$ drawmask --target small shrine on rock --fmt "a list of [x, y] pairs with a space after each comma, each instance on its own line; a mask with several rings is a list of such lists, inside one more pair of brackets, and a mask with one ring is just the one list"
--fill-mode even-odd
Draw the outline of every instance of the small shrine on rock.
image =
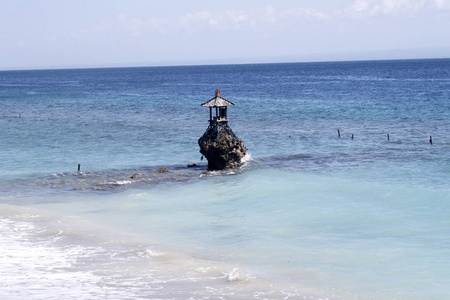
[[[219, 123], [226, 124], [228, 123], [227, 112], [227, 107], [230, 106], [234, 106], [236, 105], [232, 102], [225, 99], [220, 96], [220, 90], [216, 89], [215, 93], [215, 97], [200, 105], [204, 107], [209, 107], [210, 114], [210, 118], [209, 120], [210, 124], [212, 124], [216, 122]], [[215, 115], [213, 118], [213, 108], [215, 108]]]
[[209, 108], [209, 126], [203, 135], [198, 141], [200, 148], [200, 153], [202, 153], [208, 161], [208, 169], [213, 170], [219, 170], [238, 167], [241, 163], [241, 159], [246, 155], [247, 149], [244, 145], [241, 139], [236, 136], [228, 125], [228, 117], [227, 108], [236, 104], [221, 97], [219, 88], [215, 92], [215, 97], [200, 105]]

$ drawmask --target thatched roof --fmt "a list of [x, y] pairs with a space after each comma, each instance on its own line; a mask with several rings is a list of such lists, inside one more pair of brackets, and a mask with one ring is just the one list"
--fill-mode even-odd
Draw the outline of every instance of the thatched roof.
[[202, 104], [201, 105], [201, 106], [208, 107], [218, 107], [231, 106], [235, 106], [235, 104], [219, 96], [217, 96]]
[[216, 91], [216, 96], [213, 98], [202, 104], [201, 105], [201, 106], [206, 107], [221, 107], [230, 106], [234, 106], [236, 105], [232, 102], [225, 99], [220, 96], [220, 91], [218, 88]]

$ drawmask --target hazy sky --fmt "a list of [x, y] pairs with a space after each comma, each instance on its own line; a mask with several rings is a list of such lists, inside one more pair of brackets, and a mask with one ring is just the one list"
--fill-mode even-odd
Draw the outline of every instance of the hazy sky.
[[72, 67], [121, 66], [263, 62], [415, 58], [450, 57], [450, 0], [259, 0], [229, 0], [225, 1], [199, 0], [179, 1], [167, 0], [0, 0], [0, 69], [57, 68]]

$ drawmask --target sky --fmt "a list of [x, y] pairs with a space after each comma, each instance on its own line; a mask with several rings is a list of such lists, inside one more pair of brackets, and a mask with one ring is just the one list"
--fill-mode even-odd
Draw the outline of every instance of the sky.
[[428, 58], [450, 58], [450, 0], [258, 0], [228, 0], [224, 1], [202, 0], [177, 1], [169, 0], [0, 0], [0, 70], [17, 69], [106, 67], [206, 64], [286, 62]]

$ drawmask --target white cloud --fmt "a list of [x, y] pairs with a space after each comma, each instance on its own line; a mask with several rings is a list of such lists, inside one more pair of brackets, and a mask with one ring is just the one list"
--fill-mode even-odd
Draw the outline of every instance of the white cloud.
[[176, 16], [168, 15], [164, 17], [150, 16], [146, 18], [136, 18], [123, 14], [117, 15], [116, 19], [107, 21], [104, 20], [73, 32], [72, 36], [78, 39], [90, 40], [95, 42], [98, 38], [111, 39], [118, 36], [132, 40], [137, 43], [144, 43], [143, 36], [147, 39], [158, 38], [162, 41], [170, 36], [182, 39], [196, 37], [200, 39], [207, 36], [203, 34], [218, 34], [231, 37], [242, 36], [262, 37], [284, 35], [288, 32], [310, 32], [322, 30], [327, 33], [339, 31], [348, 30], [347, 23], [342, 19], [358, 19], [370, 17], [385, 16], [397, 17], [402, 16], [416, 16], [423, 13], [440, 11], [446, 14], [450, 12], [450, 0], [354, 0], [351, 6], [345, 9], [324, 12], [316, 7], [294, 7], [281, 9], [276, 6], [264, 6], [243, 10], [210, 11], [206, 10], [196, 11]]
[[239, 11], [233, 10], [228, 10], [227, 9], [226, 14], [229, 19], [231, 19], [232, 23], [239, 23], [246, 22], [248, 19], [247, 15], [244, 11], [240, 10]]
[[369, 9], [369, 2], [366, 0], [356, 0], [352, 6], [351, 5], [350, 11], [353, 12], [358, 13], [366, 11]]
[[196, 28], [207, 27], [219, 27], [223, 21], [223, 17], [220, 15], [216, 15], [211, 12], [207, 11], [200, 11], [193, 13], [188, 13], [183, 16], [179, 19], [178, 24], [185, 28], [185, 29], [192, 30]]
[[72, 36], [78, 39], [90, 40], [94, 41], [99, 37], [106, 38], [118, 35], [125, 37], [136, 38], [144, 36], [159, 36], [176, 35], [184, 33], [190, 35], [199, 35], [203, 33], [207, 30], [212, 32], [216, 31], [225, 32], [227, 31], [232, 32], [240, 31], [240, 33], [248, 31], [272, 31], [281, 30], [294, 27], [300, 22], [321, 21], [331, 17], [322, 12], [312, 8], [293, 7], [293, 8], [281, 10], [273, 6], [264, 6], [245, 10], [228, 10], [220, 12], [209, 11], [205, 10], [186, 13], [178, 16], [168, 16], [162, 17], [150, 16], [146, 18], [130, 16], [125, 14], [118, 14], [114, 20], [102, 20], [89, 25], [83, 28], [74, 30]]
[[257, 11], [255, 15], [258, 16], [258, 17], [254, 19], [257, 20], [264, 22], [270, 23], [274, 23], [277, 21], [277, 17], [275, 9], [273, 6], [266, 6], [264, 9], [260, 10]]
[[140, 35], [142, 29], [144, 25], [144, 21], [140, 19], [136, 18], [129, 18], [125, 15], [122, 14], [117, 17], [118, 24], [120, 28], [125, 31], [131, 33], [131, 35], [136, 36]]
[[450, 9], [450, 1], [448, 0], [435, 0], [435, 5], [440, 9]]
[[385, 15], [414, 15], [425, 10], [442, 10], [450, 8], [449, 0], [355, 0], [351, 7], [344, 12], [349, 13], [354, 16], [369, 16], [371, 17]]
[[116, 26], [111, 25], [107, 27], [110, 31], [117, 30], [128, 33], [132, 36], [140, 36], [149, 33], [156, 33], [164, 35], [169, 31], [168, 24], [167, 20], [160, 18], [156, 17], [152, 17], [143, 19], [139, 18], [131, 18], [123, 14], [118, 15], [114, 25]]
[[290, 16], [303, 17], [311, 17], [317, 19], [326, 19], [330, 16], [322, 12], [313, 9], [303, 8], [293, 8], [282, 12], [282, 15]]

